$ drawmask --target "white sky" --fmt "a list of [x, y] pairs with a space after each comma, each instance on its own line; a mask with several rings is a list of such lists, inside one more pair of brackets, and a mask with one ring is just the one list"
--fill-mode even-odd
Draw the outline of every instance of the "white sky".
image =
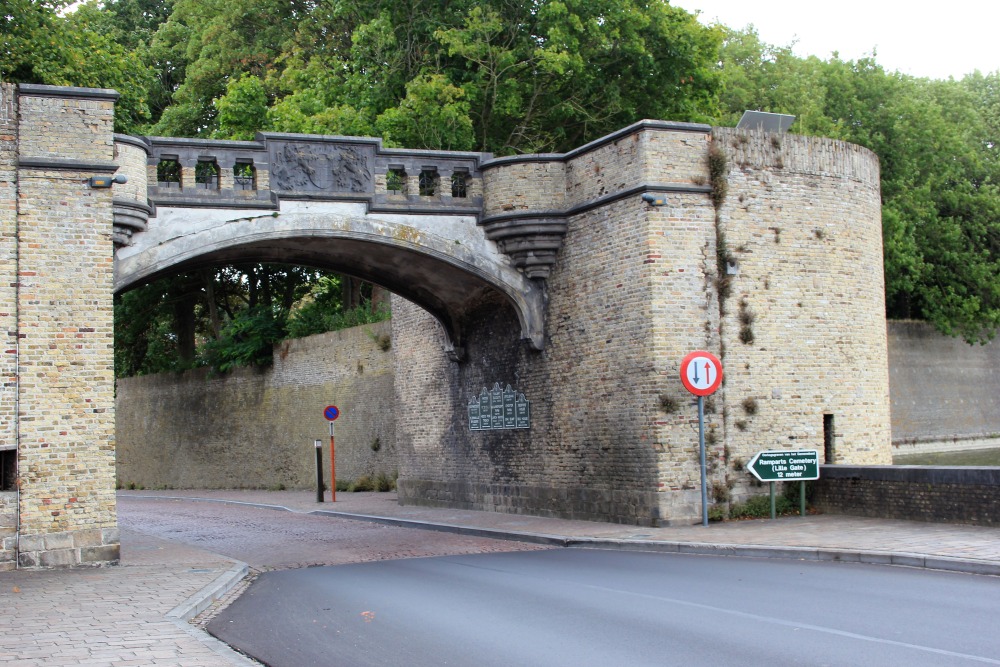
[[700, 20], [706, 24], [718, 22], [733, 28], [742, 28], [752, 23], [763, 41], [781, 46], [797, 42], [793, 50], [799, 56], [815, 55], [827, 60], [835, 50], [844, 60], [854, 60], [875, 50], [877, 62], [888, 71], [894, 70], [919, 77], [944, 78], [951, 76], [959, 78], [977, 69], [984, 73], [1000, 70], [1000, 0], [952, 0], [934, 3], [923, 0], [670, 0], [670, 4], [692, 12], [700, 10]]

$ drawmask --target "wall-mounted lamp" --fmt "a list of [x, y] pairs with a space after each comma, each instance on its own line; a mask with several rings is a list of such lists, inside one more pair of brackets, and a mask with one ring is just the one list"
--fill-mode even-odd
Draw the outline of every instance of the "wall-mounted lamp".
[[109, 176], [91, 176], [88, 182], [91, 188], [111, 188], [113, 184], [122, 184], [127, 183], [127, 176], [119, 174], [113, 177]]
[[642, 199], [648, 203], [653, 206], [662, 206], [666, 204], [665, 196], [651, 193], [642, 193]]

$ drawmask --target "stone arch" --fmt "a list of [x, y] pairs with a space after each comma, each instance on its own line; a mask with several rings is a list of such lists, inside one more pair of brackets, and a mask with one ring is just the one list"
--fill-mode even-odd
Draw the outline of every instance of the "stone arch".
[[397, 219], [379, 219], [321, 210], [250, 215], [239, 211], [171, 210], [160, 216], [170, 220], [159, 229], [170, 230], [169, 234], [160, 234], [153, 219], [149, 230], [134, 238], [134, 244], [116, 251], [114, 288], [116, 293], [173, 272], [242, 261], [257, 261], [304, 265], [341, 272], [378, 285], [423, 307], [441, 323], [449, 341], [448, 352], [456, 361], [464, 357], [465, 317], [492, 292], [501, 295], [517, 313], [522, 335], [536, 351], [543, 348], [543, 288], [539, 282], [528, 279], [494, 250], [486, 240], [447, 238]]

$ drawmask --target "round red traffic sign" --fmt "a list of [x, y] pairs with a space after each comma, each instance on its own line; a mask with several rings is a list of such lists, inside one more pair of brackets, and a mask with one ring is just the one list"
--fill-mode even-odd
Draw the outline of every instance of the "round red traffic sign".
[[338, 408], [334, 405], [328, 405], [324, 410], [324, 416], [327, 420], [332, 421], [336, 420], [340, 416], [340, 412]]
[[716, 356], [706, 351], [694, 351], [685, 356], [681, 363], [680, 374], [682, 382], [688, 391], [697, 396], [706, 396], [715, 392], [721, 384], [723, 376], [722, 364]]

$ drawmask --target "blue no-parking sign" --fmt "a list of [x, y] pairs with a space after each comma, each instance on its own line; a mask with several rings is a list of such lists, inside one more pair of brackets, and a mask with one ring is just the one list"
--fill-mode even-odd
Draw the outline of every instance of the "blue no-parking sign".
[[334, 421], [340, 416], [340, 412], [338, 408], [334, 405], [330, 405], [324, 408], [324, 418], [330, 421]]

